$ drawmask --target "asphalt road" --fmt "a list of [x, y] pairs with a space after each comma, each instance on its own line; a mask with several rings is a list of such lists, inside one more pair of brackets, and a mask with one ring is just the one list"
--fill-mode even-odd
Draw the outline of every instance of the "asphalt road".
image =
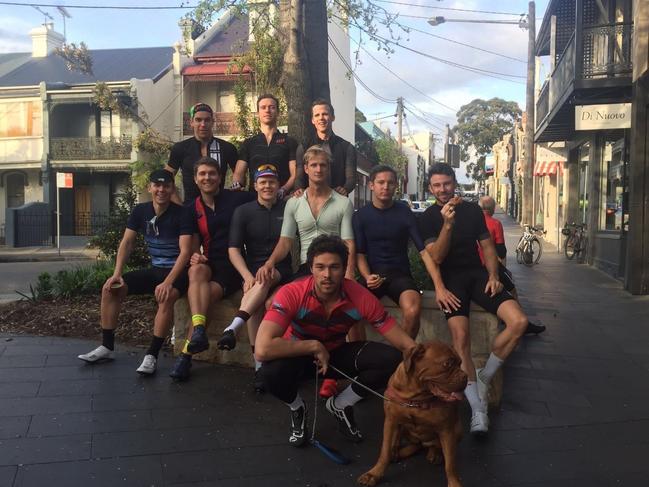
[[53, 274], [62, 269], [69, 269], [79, 265], [88, 265], [93, 262], [87, 260], [83, 261], [67, 261], [0, 263], [0, 302], [4, 302], [20, 298], [15, 291], [20, 291], [25, 293], [29, 293], [29, 284], [33, 282], [34, 286], [40, 273], [47, 272]]

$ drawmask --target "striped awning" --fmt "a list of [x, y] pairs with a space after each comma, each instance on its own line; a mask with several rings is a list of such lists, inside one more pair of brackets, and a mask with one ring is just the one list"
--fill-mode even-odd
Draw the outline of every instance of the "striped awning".
[[538, 176], [555, 175], [559, 170], [559, 174], [563, 174], [563, 166], [565, 164], [561, 161], [542, 161], [536, 163], [534, 171], [534, 176]]

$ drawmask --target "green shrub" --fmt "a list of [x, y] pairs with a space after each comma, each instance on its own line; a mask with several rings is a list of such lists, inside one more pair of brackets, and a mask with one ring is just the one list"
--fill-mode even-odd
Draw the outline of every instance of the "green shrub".
[[408, 254], [412, 276], [420, 290], [434, 290], [434, 285], [416, 248], [410, 243], [408, 250]]
[[[90, 239], [89, 245], [100, 250], [105, 257], [110, 260], [115, 260], [120, 243], [122, 239], [128, 217], [137, 203], [137, 194], [134, 187], [129, 185], [122, 194], [117, 197], [111, 212], [107, 226], [95, 236]], [[148, 266], [150, 262], [150, 258], [147, 251], [143, 236], [138, 233], [135, 246], [129, 260], [129, 265], [134, 268], [140, 268]]]

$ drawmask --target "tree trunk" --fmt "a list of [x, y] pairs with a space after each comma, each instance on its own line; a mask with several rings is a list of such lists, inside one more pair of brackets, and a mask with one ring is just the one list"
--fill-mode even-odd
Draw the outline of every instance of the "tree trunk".
[[281, 82], [286, 100], [288, 111], [288, 128], [289, 134], [300, 142], [306, 140], [310, 123], [310, 117], [309, 110], [312, 97], [311, 88], [311, 83], [305, 50], [303, 25], [304, 25], [305, 0], [291, 0], [291, 5], [289, 17], [290, 21], [289, 41], [284, 58], [284, 64]]
[[306, 52], [308, 53], [308, 65], [311, 82], [313, 99], [320, 98], [330, 100], [329, 71], [328, 68], [328, 24], [326, 2], [323, 0], [304, 0], [305, 4], [304, 32]]

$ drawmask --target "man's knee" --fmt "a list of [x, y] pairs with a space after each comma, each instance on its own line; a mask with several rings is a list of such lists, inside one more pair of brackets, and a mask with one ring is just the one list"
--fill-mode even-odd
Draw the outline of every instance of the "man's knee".
[[525, 332], [528, 324], [528, 320], [526, 316], [522, 312], [515, 315], [515, 316], [505, 322], [506, 328], [511, 330], [511, 333], [518, 338], [522, 336]]
[[172, 309], [175, 303], [180, 297], [180, 292], [176, 288], [172, 288], [172, 289], [166, 299], [162, 301], [157, 300], [158, 305], [159, 309]]
[[211, 269], [205, 264], [198, 264], [190, 266], [188, 272], [190, 283], [203, 282], [208, 281], [211, 276]]

